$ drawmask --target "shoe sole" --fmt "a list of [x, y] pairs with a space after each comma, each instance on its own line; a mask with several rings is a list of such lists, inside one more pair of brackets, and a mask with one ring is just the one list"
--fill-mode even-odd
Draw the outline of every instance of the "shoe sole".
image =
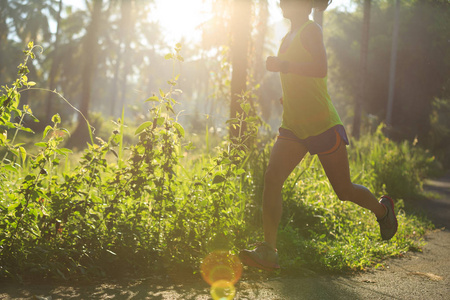
[[241, 252], [239, 255], [240, 258], [242, 263], [247, 266], [252, 267], [253, 267], [267, 271], [275, 271], [280, 269], [280, 266], [277, 265], [272, 267], [267, 266], [262, 264], [257, 261], [255, 261], [252, 257], [248, 256], [245, 252]]

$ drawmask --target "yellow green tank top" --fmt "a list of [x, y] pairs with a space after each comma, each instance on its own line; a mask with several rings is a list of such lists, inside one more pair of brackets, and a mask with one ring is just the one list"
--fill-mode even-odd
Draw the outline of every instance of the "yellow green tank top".
[[[281, 81], [283, 93], [283, 114], [281, 127], [292, 131], [298, 138], [303, 139], [321, 134], [332, 127], [343, 124], [336, 110], [331, 101], [327, 88], [327, 77], [323, 78], [316, 78], [297, 75], [289, 73], [287, 74], [281, 73]], [[311, 54], [303, 46], [300, 36], [302, 31], [314, 21], [309, 20], [299, 29], [286, 50], [281, 53], [281, 46], [277, 56], [282, 60], [301, 63], [311, 62]]]

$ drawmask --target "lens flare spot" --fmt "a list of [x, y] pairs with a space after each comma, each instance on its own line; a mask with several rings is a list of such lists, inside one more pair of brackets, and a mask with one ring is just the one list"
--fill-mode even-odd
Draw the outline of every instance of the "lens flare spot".
[[203, 261], [201, 265], [201, 273], [203, 278], [208, 284], [212, 285], [216, 282], [221, 281], [227, 281], [234, 285], [240, 278], [242, 274], [242, 264], [238, 257], [232, 254], [228, 251], [214, 251], [207, 256]]
[[236, 292], [236, 290], [234, 286], [231, 282], [224, 280], [220, 280], [213, 283], [211, 289], [211, 295], [213, 299], [214, 300], [230, 300], [234, 299]]

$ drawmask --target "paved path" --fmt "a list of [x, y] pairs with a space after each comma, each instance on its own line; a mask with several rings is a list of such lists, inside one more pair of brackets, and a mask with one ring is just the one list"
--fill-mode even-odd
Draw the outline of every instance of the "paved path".
[[[417, 208], [423, 210], [434, 222], [437, 226], [437, 230], [426, 235], [427, 244], [421, 253], [408, 253], [403, 259], [388, 259], [385, 270], [375, 270], [352, 276], [322, 276], [311, 274], [301, 277], [283, 277], [266, 280], [252, 280], [244, 279], [236, 285], [238, 293], [235, 299], [301, 300], [330, 299], [410, 299], [450, 300], [450, 174], [439, 180], [427, 181], [425, 188], [429, 191], [436, 193], [434, 198], [418, 200], [412, 205]], [[183, 284], [161, 285], [150, 279], [137, 280], [123, 284], [105, 284], [70, 287], [46, 285], [20, 286], [0, 286], [0, 299], [44, 299], [48, 300], [63, 299], [211, 299], [208, 285], [198, 280], [186, 280], [186, 278], [175, 279], [171, 282], [183, 282]]]

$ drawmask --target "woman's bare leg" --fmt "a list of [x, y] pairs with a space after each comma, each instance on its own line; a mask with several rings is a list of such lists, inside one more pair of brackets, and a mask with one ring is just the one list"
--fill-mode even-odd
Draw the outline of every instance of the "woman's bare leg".
[[265, 240], [270, 246], [276, 249], [276, 243], [278, 226], [282, 215], [282, 189], [284, 182], [294, 169], [301, 161], [307, 152], [307, 150], [305, 146], [297, 142], [284, 139], [278, 139], [273, 147], [265, 177], [263, 197], [263, 224]]
[[365, 187], [360, 185], [354, 184], [351, 181], [349, 168], [348, 155], [345, 144], [342, 144], [337, 151], [331, 154], [319, 155], [319, 158], [327, 176], [337, 195], [340, 200], [350, 201], [358, 205], [371, 211], [380, 219], [386, 214], [386, 210], [384, 206], [378, 202], [377, 198]]

